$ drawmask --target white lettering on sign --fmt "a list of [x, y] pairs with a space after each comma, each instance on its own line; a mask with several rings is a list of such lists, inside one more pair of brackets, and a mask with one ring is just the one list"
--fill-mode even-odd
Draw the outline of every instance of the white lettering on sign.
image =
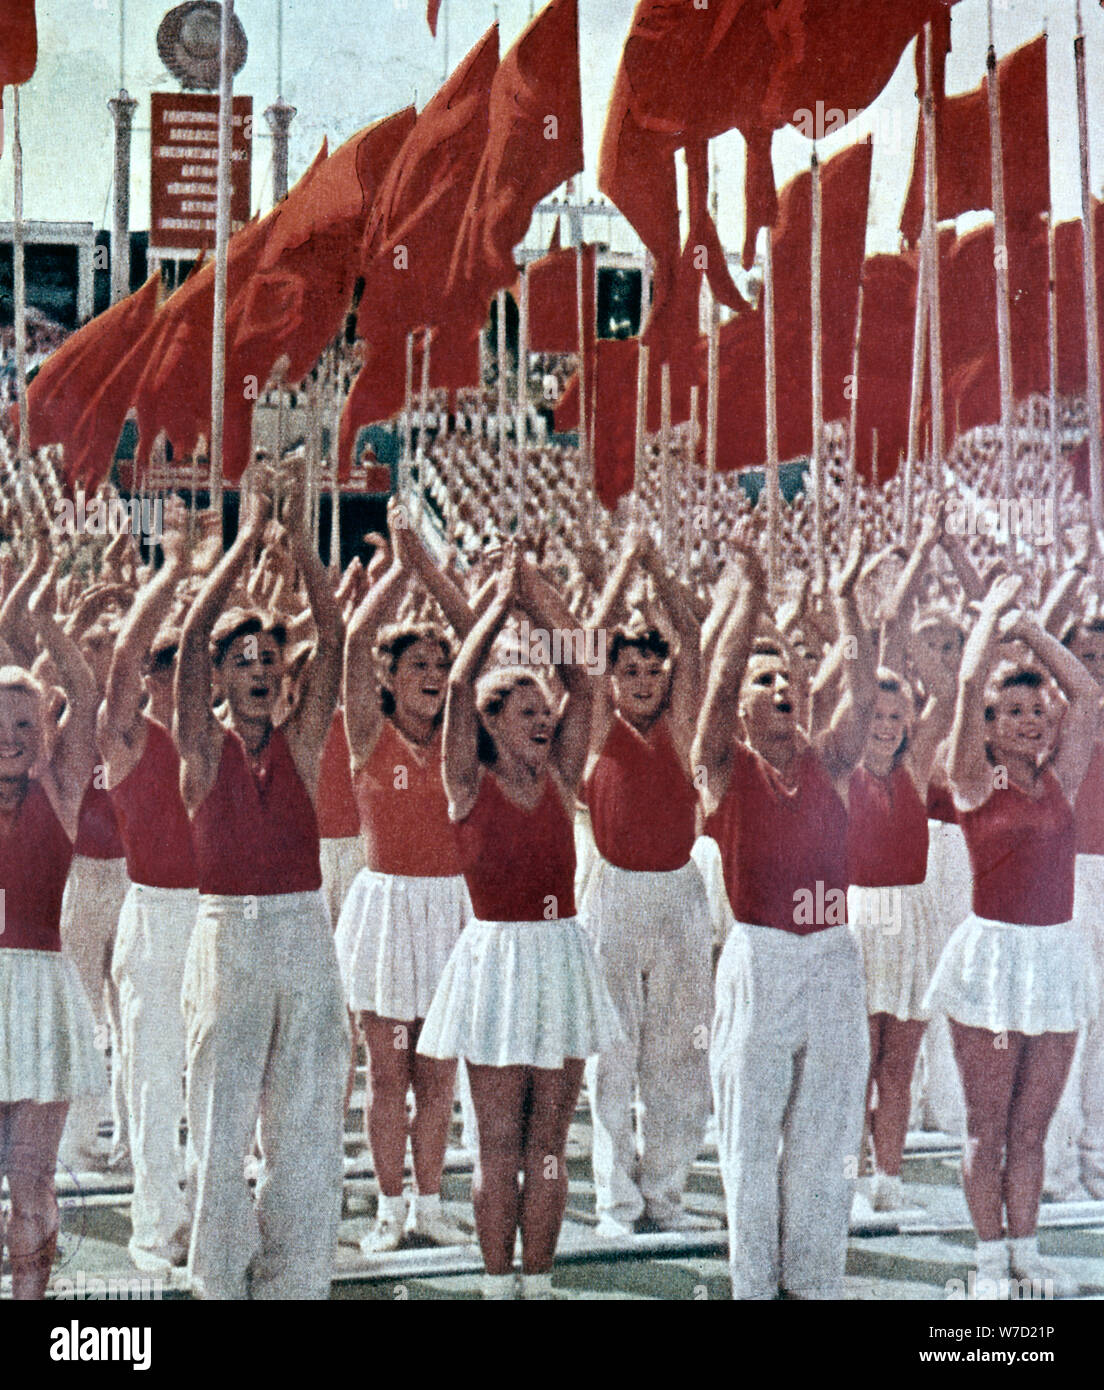
[[170, 183], [167, 187], [168, 193], [174, 195], [194, 195], [210, 197], [217, 197], [217, 185], [210, 183]]

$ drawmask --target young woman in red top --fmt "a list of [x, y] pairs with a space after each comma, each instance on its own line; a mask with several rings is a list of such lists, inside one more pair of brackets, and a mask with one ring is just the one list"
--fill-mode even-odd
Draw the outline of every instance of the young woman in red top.
[[95, 718], [100, 693], [76, 645], [56, 626], [39, 591], [27, 610], [28, 587], [49, 567], [46, 541], [37, 539], [34, 562], [6, 602], [0, 632], [13, 617], [37, 633], [65, 689], [65, 714], [55, 726], [49, 693], [27, 670], [13, 666], [0, 667], [0, 888], [4, 895], [4, 920], [0, 938], [0, 1177], [7, 1177], [12, 1210], [5, 1229], [0, 1218], [0, 1242], [6, 1237], [15, 1299], [41, 1299], [47, 1287], [60, 1228], [54, 1180], [57, 1153], [70, 1102], [78, 1096], [102, 1093], [106, 1084], [91, 1012], [74, 965], [61, 952], [60, 917], [63, 891], [72, 856], [82, 798], [95, 758]]
[[[636, 560], [650, 574], [679, 641], [673, 654], [664, 635], [641, 620], [615, 629], [608, 640], [607, 677], [597, 693], [590, 762], [584, 788], [598, 855], [581, 903], [626, 1041], [602, 1053], [589, 1065], [598, 1234], [615, 1237], [630, 1235], [638, 1218], [662, 1229], [683, 1229], [695, 1222], [682, 1208], [682, 1189], [704, 1133], [710, 1106], [707, 1042], [712, 1010], [712, 938], [709, 904], [701, 874], [691, 855], [697, 828], [697, 793], [689, 773], [689, 755], [700, 698], [699, 628], [693, 611], [645, 536], [628, 546], [625, 560], [616, 567], [592, 623], [603, 634], [615, 623], [623, 587]], [[634, 1096], [638, 1086], [642, 1105], [639, 1152], [633, 1126]]]
[[[261, 478], [253, 477], [245, 525], [194, 601], [184, 626], [178, 659], [175, 732], [181, 759], [181, 793], [192, 824], [200, 899], [198, 919], [186, 962], [183, 998], [188, 1034], [188, 1117], [191, 1146], [197, 1156], [195, 1217], [188, 1271], [197, 1293], [208, 1298], [325, 1298], [328, 1294], [341, 1207], [343, 1175], [343, 1100], [349, 1050], [348, 1028], [329, 917], [322, 895], [315, 800], [320, 760], [340, 688], [343, 624], [326, 573], [307, 535], [301, 495], [285, 480], [291, 552], [304, 582], [316, 631], [316, 649], [302, 677], [294, 711], [279, 728], [272, 725], [282, 686], [284, 628], [260, 613], [225, 608], [264, 533], [269, 510]], [[259, 1115], [264, 1165], [253, 1208], [243, 1171]], [[216, 694], [225, 704], [225, 725], [211, 713]]]
[[470, 911], [451, 828], [441, 770], [441, 724], [453, 649], [441, 629], [426, 623], [395, 624], [381, 631], [416, 578], [435, 596], [454, 630], [465, 637], [474, 620], [461, 593], [446, 575], [430, 564], [395, 507], [390, 511], [394, 563], [370, 591], [351, 621], [345, 654], [345, 718], [366, 860], [345, 902], [338, 925], [336, 943], [349, 1007], [359, 1018], [367, 1046], [370, 1070], [369, 1135], [380, 1194], [375, 1228], [361, 1244], [366, 1255], [390, 1251], [401, 1245], [407, 1220], [403, 1186], [407, 1133], [407, 1093], [412, 1089], [416, 1106], [410, 1133], [416, 1187], [410, 1230], [437, 1243], [462, 1243], [471, 1237], [442, 1211], [440, 1189], [455, 1087], [456, 1062], [431, 1059], [415, 1051], [438, 982]]
[[546, 630], [574, 628], [570, 612], [550, 587], [510, 549], [493, 600], [466, 640], [449, 677], [444, 740], [444, 778], [460, 858], [474, 913], [447, 964], [422, 1032], [420, 1050], [433, 1057], [466, 1057], [479, 1134], [479, 1159], [473, 1191], [476, 1224], [487, 1274], [485, 1297], [514, 1297], [513, 1257], [517, 1233], [521, 1229], [524, 1297], [550, 1296], [552, 1262], [567, 1199], [566, 1143], [587, 1057], [620, 1040], [617, 1019], [587, 936], [575, 912], [574, 793], [585, 767], [592, 710], [591, 682], [584, 670], [568, 663], [558, 668], [567, 696], [557, 712], [538, 673], [524, 666], [494, 670], [478, 679], [496, 635], [515, 606]]
[[[1005, 575], [992, 583], [964, 652], [951, 746], [950, 775], [973, 869], [973, 912], [952, 935], [933, 977], [924, 1003], [948, 1016], [966, 1102], [967, 1134], [962, 1181], [977, 1236], [977, 1271], [995, 1295], [1010, 1269], [1017, 1278], [1052, 1282], [1054, 1292], [1068, 1292], [1077, 1286], [1038, 1257], [1036, 1234], [1047, 1128], [1060, 1098], [1077, 1042], [1077, 1033], [1098, 1009], [1091, 946], [1083, 925], [1073, 919], [1075, 832], [1071, 806], [1089, 762], [1096, 729], [1098, 697], [1096, 685], [1080, 663], [1033, 619], [1009, 613], [1022, 581]], [[1058, 683], [1068, 701], [1056, 754], [1052, 750], [1053, 700], [1043, 674], [1020, 664], [994, 668], [1002, 639], [1022, 641]]]

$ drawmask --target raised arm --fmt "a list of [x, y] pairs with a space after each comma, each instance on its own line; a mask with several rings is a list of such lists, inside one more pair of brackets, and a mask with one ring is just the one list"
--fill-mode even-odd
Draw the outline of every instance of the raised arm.
[[929, 512], [923, 519], [915, 546], [882, 610], [880, 664], [896, 671], [903, 670], [908, 635], [921, 582], [927, 570], [931, 555], [943, 524], [943, 509], [938, 505], [933, 512]]
[[50, 554], [45, 535], [40, 534], [35, 540], [30, 561], [8, 594], [0, 614], [0, 638], [5, 642], [20, 665], [29, 671], [35, 660], [37, 627], [27, 609], [31, 596], [43, 581], [50, 567]]
[[642, 548], [641, 559], [646, 572], [652, 577], [659, 598], [671, 622], [679, 642], [678, 660], [674, 670], [671, 697], [672, 720], [682, 729], [684, 746], [688, 750], [693, 734], [700, 703], [701, 685], [701, 624], [682, 587], [672, 576], [652, 542], [648, 538]]
[[862, 756], [876, 699], [877, 689], [877, 636], [864, 627], [860, 618], [854, 592], [859, 573], [862, 551], [862, 536], [858, 532], [853, 536], [849, 554], [835, 584], [838, 617], [845, 659], [841, 671], [843, 693], [828, 729], [816, 739], [817, 750], [833, 780], [840, 781], [849, 775]]
[[352, 764], [355, 770], [370, 758], [383, 724], [379, 684], [373, 656], [373, 648], [380, 629], [394, 618], [407, 587], [408, 577], [397, 554], [391, 566], [377, 579], [361, 602], [349, 623], [345, 645], [343, 710]]
[[448, 623], [462, 642], [474, 626], [476, 618], [463, 593], [446, 569], [440, 568], [433, 563], [422, 544], [409, 527], [397, 527], [394, 534], [395, 546], [405, 568], [429, 593], [441, 609]]

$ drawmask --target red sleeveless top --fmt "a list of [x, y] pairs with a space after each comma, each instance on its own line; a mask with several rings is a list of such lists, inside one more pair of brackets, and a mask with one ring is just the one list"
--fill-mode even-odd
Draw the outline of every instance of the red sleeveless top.
[[926, 809], [928, 818], [949, 824], [958, 824], [958, 814], [954, 806], [952, 794], [946, 783], [932, 780], [927, 788]]
[[389, 718], [385, 720], [370, 759], [357, 770], [354, 787], [365, 844], [367, 866], [375, 872], [410, 877], [441, 877], [458, 875], [461, 871], [442, 775], [442, 736], [439, 729], [426, 747], [416, 747], [407, 741]]
[[180, 791], [180, 759], [171, 735], [157, 722], [146, 718], [145, 746], [137, 765], [110, 794], [126, 856], [128, 875], [133, 883], [168, 889], [196, 888], [197, 879], [191, 827]]
[[80, 810], [77, 837], [74, 847], [75, 854], [99, 860], [123, 859], [125, 852], [110, 794], [105, 788], [97, 787], [91, 781], [85, 792]]
[[298, 772], [283, 732], [276, 728], [265, 747], [261, 769], [255, 774], [240, 738], [230, 730], [225, 730], [215, 784], [193, 819], [192, 826], [200, 892], [205, 894], [235, 896], [268, 896], [318, 890], [321, 886], [318, 826], [313, 804]]
[[1072, 917], [1074, 890], [1075, 833], [1073, 812], [1054, 774], [1048, 771], [1043, 776], [1043, 795], [1036, 801], [1015, 786], [994, 790], [981, 807], [959, 815], [969, 851], [973, 875], [973, 910], [978, 916], [1009, 923], [1033, 925], [1064, 923]]
[[359, 832], [359, 818], [350, 769], [350, 755], [346, 735], [343, 711], [337, 708], [321, 756], [317, 802], [317, 813], [320, 836], [325, 839], [343, 839], [356, 837]]
[[927, 812], [906, 766], [899, 762], [886, 778], [878, 777], [860, 764], [852, 773], [848, 786], [847, 869], [849, 882], [857, 886], [877, 888], [920, 884], [926, 876], [928, 845]]
[[53, 952], [61, 952], [60, 918], [63, 894], [74, 851], [73, 846], [39, 782], [31, 780], [24, 799], [10, 820], [0, 815], [0, 887], [3, 891], [3, 917], [0, 923], [0, 948]]
[[1104, 742], [1098, 742], [1095, 746], [1087, 769], [1074, 803], [1074, 812], [1076, 832], [1076, 849], [1079, 854], [1104, 855]]
[[629, 871], [659, 872], [677, 870], [687, 863], [695, 839], [697, 795], [675, 747], [667, 720], [661, 716], [646, 737], [632, 728], [619, 714], [615, 716], [597, 761], [583, 791], [591, 814], [595, 842], [601, 855], [610, 864]]
[[[733, 768], [725, 797], [706, 825], [706, 833], [718, 842], [729, 901], [737, 921], [807, 935], [846, 921], [845, 897], [847, 884], [846, 843], [847, 812], [814, 751], [806, 748], [795, 761], [796, 783], [792, 791], [785, 787], [774, 767], [739, 740], [733, 744]], [[798, 904], [810, 894], [820, 922], [798, 921]], [[838, 907], [840, 893], [844, 899], [842, 910]]]
[[453, 826], [459, 857], [476, 918], [483, 921], [538, 921], [575, 917], [574, 881], [576, 861], [573, 827], [552, 775], [547, 773], [541, 799], [531, 813], [516, 805], [505, 795], [492, 772], [484, 771], [476, 802], [466, 819]]

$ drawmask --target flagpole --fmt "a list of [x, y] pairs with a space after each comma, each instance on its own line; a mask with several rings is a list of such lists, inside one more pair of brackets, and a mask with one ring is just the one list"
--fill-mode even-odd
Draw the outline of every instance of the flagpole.
[[673, 507], [670, 451], [671, 437], [671, 384], [669, 363], [663, 362], [661, 369], [661, 407], [660, 452], [662, 513], [662, 540], [668, 563], [673, 564], [676, 553], [675, 539], [672, 534], [672, 511]]
[[425, 506], [426, 466], [426, 439], [429, 416], [430, 376], [431, 347], [433, 331], [432, 327], [427, 327], [424, 331], [421, 370], [418, 447], [414, 456], [418, 464], [417, 505], [416, 517], [412, 509], [411, 521], [420, 528]]
[[925, 88], [923, 106], [925, 141], [924, 175], [925, 179], [925, 227], [928, 240], [928, 320], [932, 413], [932, 458], [941, 466], [945, 450], [938, 218], [938, 194], [937, 135], [934, 106], [932, 29], [930, 22], [925, 25]]
[[766, 444], [767, 454], [764, 482], [767, 494], [768, 560], [768, 587], [772, 601], [775, 596], [780, 578], [779, 567], [780, 486], [777, 423], [777, 399], [772, 236], [768, 227], [763, 267], [763, 306], [765, 377]]
[[998, 358], [1001, 404], [1002, 458], [1002, 492], [1005, 497], [1012, 496], [1014, 451], [1013, 438], [1013, 381], [1011, 353], [1007, 231], [1004, 190], [999, 85], [999, 79], [992, 27], [992, 0], [989, 0], [989, 46], [987, 56], [991, 176], [995, 238], [995, 263], [997, 303]]
[[586, 364], [586, 327], [587, 323], [584, 257], [584, 248], [581, 239], [576, 248], [576, 301], [579, 342], [578, 384], [580, 468], [580, 473], [587, 491], [585, 510], [587, 538], [592, 540], [594, 532], [594, 472], [588, 432], [588, 395], [589, 387]]
[[496, 301], [497, 395], [497, 433], [499, 472], [499, 486], [501, 494], [505, 495], [508, 487], [506, 465], [506, 422], [508, 403], [507, 377], [506, 310], [506, 293], [504, 289], [499, 289]]
[[687, 461], [682, 522], [682, 547], [681, 568], [682, 578], [688, 581], [690, 573], [690, 560], [694, 507], [691, 501], [691, 486], [697, 466], [697, 445], [699, 434], [699, 385], [693, 384], [690, 389], [689, 447]]
[[[911, 372], [911, 382], [907, 445], [907, 464], [910, 475], [920, 450], [920, 417], [925, 378], [926, 355], [924, 350], [928, 332], [929, 229], [925, 220], [917, 269]], [[904, 510], [902, 521], [902, 534], [906, 542], [912, 531], [911, 489], [906, 489], [903, 496]]]
[[633, 506], [638, 517], [643, 517], [643, 493], [645, 473], [645, 438], [647, 418], [648, 372], [649, 347], [641, 342], [638, 346], [634, 461]]
[[810, 461], [812, 477], [813, 507], [814, 572], [818, 588], [823, 588], [825, 577], [823, 497], [824, 489], [822, 446], [823, 421], [821, 261], [822, 225], [822, 198], [820, 166], [814, 145], [811, 163], [811, 356], [812, 377], [811, 393], [812, 452]]
[[[1058, 516], [1058, 481], [1060, 458], [1057, 412], [1057, 309], [1056, 282], [1056, 252], [1053, 217], [1052, 211], [1048, 210], [1047, 218], [1048, 272], [1048, 364], [1049, 370], [1048, 389], [1049, 440], [1051, 459], [1049, 490], [1053, 518]], [[1059, 546], [1050, 546], [1050, 559], [1052, 571], [1057, 569]]]
[[228, 246], [230, 226], [233, 76], [231, 46], [234, 0], [223, 0], [221, 12], [218, 153], [214, 299], [212, 341], [211, 400], [211, 432], [209, 452], [211, 506], [221, 518], [223, 499], [223, 464]]
[[400, 460], [399, 492], [401, 500], [404, 505], [408, 504], [411, 484], [411, 457], [413, 450], [413, 419], [414, 333], [409, 331], [406, 338], [406, 352], [403, 427], [403, 442]]
[[332, 579], [336, 578], [335, 570], [340, 572], [341, 541], [340, 490], [339, 480], [341, 460], [338, 442], [340, 437], [340, 422], [344, 406], [340, 360], [335, 349], [334, 410], [333, 426], [331, 436], [331, 529], [330, 534], [329, 567]]
[[529, 333], [529, 302], [527, 266], [523, 264], [520, 271], [516, 434], [518, 453], [517, 493], [518, 531], [524, 531], [527, 481], [527, 452]]
[[851, 529], [856, 477], [859, 371], [864, 292], [864, 282], [860, 276], [857, 303], [855, 331], [853, 341], [848, 455], [847, 459], [843, 523], [844, 534], [849, 537]]
[[1092, 517], [1094, 529], [1099, 530], [1104, 526], [1104, 501], [1102, 497], [1102, 415], [1099, 330], [1096, 276], [1094, 211], [1090, 180], [1089, 141], [1084, 41], [1079, 0], [1077, 11], [1077, 32], [1074, 42], [1077, 100], [1082, 212], [1082, 255], [1085, 315], [1087, 377], [1087, 399], [1089, 414], [1089, 449]]
[[27, 393], [26, 332], [26, 294], [24, 248], [23, 193], [23, 165], [20, 124], [20, 88], [16, 85], [12, 87], [13, 101], [12, 139], [14, 180], [13, 201], [13, 274], [14, 326], [19, 427], [18, 458], [22, 464], [30, 457]]
[[717, 455], [719, 388], [719, 303], [711, 293], [707, 367], [706, 434], [705, 544], [710, 563], [705, 568], [705, 572], [711, 579], [715, 537], [714, 498]]

